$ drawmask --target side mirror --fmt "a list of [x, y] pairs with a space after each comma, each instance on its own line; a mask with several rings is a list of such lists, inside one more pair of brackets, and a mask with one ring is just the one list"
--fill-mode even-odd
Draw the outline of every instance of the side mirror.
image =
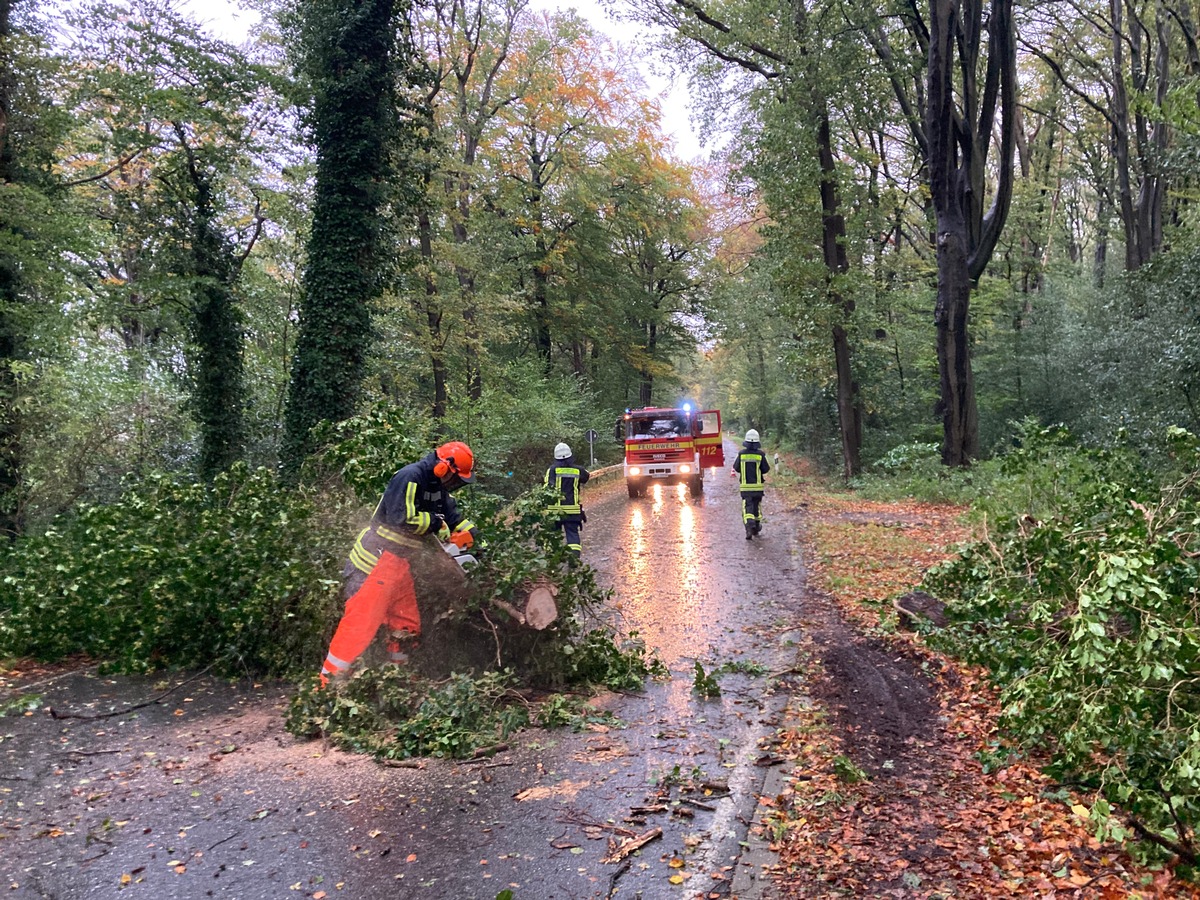
[[614, 433], [614, 439], [618, 442], [622, 442], [624, 437], [624, 429], [623, 427], [624, 423], [622, 419], [618, 419], [615, 424]]

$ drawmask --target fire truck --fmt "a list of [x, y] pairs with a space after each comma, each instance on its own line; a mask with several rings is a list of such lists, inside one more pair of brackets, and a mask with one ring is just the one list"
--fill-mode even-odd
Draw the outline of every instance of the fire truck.
[[702, 495], [705, 469], [723, 467], [725, 463], [722, 441], [720, 412], [716, 410], [695, 411], [689, 403], [677, 408], [647, 407], [627, 410], [616, 426], [616, 439], [625, 443], [624, 474], [629, 498], [636, 498], [654, 484], [670, 485], [687, 484], [691, 497]]

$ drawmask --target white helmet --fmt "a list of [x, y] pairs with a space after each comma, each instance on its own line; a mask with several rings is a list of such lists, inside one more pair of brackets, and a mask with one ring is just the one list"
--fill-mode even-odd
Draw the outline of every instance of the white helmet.
[[746, 432], [745, 438], [745, 442], [750, 443], [758, 443], [760, 440], [760, 435], [756, 429], [751, 429]]
[[571, 457], [572, 453], [571, 448], [564, 442], [559, 442], [554, 449], [554, 458], [557, 460], [563, 460]]

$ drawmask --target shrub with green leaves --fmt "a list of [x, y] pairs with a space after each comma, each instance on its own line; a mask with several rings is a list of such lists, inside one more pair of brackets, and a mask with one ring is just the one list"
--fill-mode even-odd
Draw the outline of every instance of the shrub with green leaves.
[[222, 672], [279, 673], [320, 656], [330, 606], [338, 588], [331, 576], [340, 567], [346, 528], [336, 509], [318, 507], [309, 493], [283, 490], [272, 472], [238, 466], [208, 484], [182, 483], [164, 476], [149, 478], [129, 488], [117, 503], [82, 507], [72, 515], [60, 517], [48, 531], [5, 547], [1, 552], [0, 655], [52, 661], [79, 652], [104, 661], [119, 671], [144, 671], [167, 666], [214, 666]]
[[[1124, 807], [1171, 846], [1189, 847], [1200, 816], [1200, 609], [1200, 474], [1194, 439], [1177, 429], [1169, 435], [1176, 472], [1165, 484], [1129, 453], [1080, 449], [1062, 430], [1048, 429], [1033, 436], [1003, 463], [1008, 485], [989, 497], [988, 535], [930, 574], [924, 587], [949, 600], [950, 626], [931, 640], [989, 668], [1001, 691], [1003, 725], [1015, 745], [1050, 751], [1060, 777], [1098, 790], [1104, 799]], [[1125, 828], [1106, 813], [1096, 816], [1099, 830], [1123, 838]]]
[[292, 702], [287, 719], [287, 729], [301, 736], [322, 735], [339, 748], [392, 759], [426, 756], [451, 759], [470, 758], [478, 748], [497, 744], [529, 722], [529, 709], [513, 689], [516, 679], [511, 671], [497, 671], [478, 675], [454, 674], [443, 683], [431, 684], [401, 666], [364, 668], [347, 681], [322, 690], [302, 690]]

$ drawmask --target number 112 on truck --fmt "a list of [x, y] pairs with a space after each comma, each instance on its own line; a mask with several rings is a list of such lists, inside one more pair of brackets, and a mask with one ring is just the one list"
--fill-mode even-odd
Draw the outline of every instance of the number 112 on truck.
[[703, 492], [705, 470], [712, 468], [722, 468], [725, 463], [722, 440], [720, 412], [716, 410], [695, 411], [689, 403], [675, 408], [646, 407], [626, 410], [616, 424], [616, 439], [624, 442], [624, 474], [629, 498], [635, 498], [645, 493], [646, 489], [656, 484], [666, 485], [687, 484], [691, 497], [699, 497]]

